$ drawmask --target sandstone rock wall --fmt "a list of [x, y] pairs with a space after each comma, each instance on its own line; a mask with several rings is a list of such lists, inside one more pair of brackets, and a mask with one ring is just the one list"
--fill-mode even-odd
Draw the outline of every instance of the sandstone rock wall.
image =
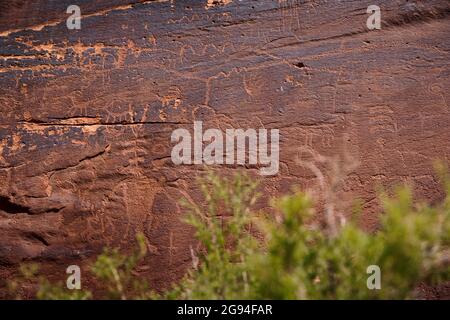
[[[178, 0], [170, 1], [78, 1], [83, 16], [80, 30], [68, 30], [66, 9], [73, 1], [0, 1], [0, 278], [7, 279], [23, 261], [39, 262], [49, 275], [62, 278], [67, 264], [78, 264], [84, 267], [106, 245], [129, 249], [138, 230], [145, 234], [151, 253], [141, 272], [160, 288], [179, 278], [191, 263], [190, 247], [197, 248], [190, 228], [180, 222], [181, 211], [176, 201], [181, 197], [201, 201], [195, 178], [204, 169], [200, 166], [173, 166], [171, 159], [170, 133], [177, 128], [191, 129], [195, 119], [212, 128], [254, 128], [281, 129], [280, 170], [277, 176], [261, 178], [261, 190], [266, 199], [288, 191], [293, 186], [312, 188], [317, 185], [317, 176], [302, 164], [302, 159], [346, 156], [359, 165], [352, 169], [339, 191], [343, 200], [362, 198], [364, 227], [375, 231], [377, 224], [376, 185], [388, 187], [401, 182], [414, 182], [417, 197], [437, 202], [443, 197], [432, 171], [432, 159], [449, 160], [450, 154], [450, 37], [450, 2], [443, 0], [411, 1], [378, 0], [382, 15], [382, 30], [369, 31], [366, 26], [367, 8], [374, 1], [297, 1], [293, 0], [229, 1]], [[219, 170], [226, 175], [234, 171], [236, 166], [220, 166]], [[246, 170], [257, 178], [257, 167], [248, 166]]]

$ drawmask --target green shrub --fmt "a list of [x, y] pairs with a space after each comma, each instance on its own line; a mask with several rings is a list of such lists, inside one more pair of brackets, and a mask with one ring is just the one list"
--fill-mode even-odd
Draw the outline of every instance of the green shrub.
[[[337, 219], [317, 220], [312, 199], [305, 193], [299, 191], [274, 201], [275, 214], [262, 215], [251, 210], [257, 199], [257, 184], [244, 175], [237, 175], [232, 178], [221, 178], [209, 172], [200, 184], [204, 199], [204, 205], [183, 201], [187, 211], [185, 221], [195, 228], [197, 238], [203, 246], [199, 253], [193, 253], [193, 266], [181, 282], [159, 296], [149, 289], [145, 282], [133, 276], [133, 270], [146, 254], [145, 242], [142, 236], [138, 236], [138, 249], [129, 256], [122, 255], [117, 249], [106, 249], [97, 259], [92, 268], [93, 275], [104, 288], [105, 298], [120, 299], [386, 299], [402, 299], [415, 298], [414, 289], [422, 282], [434, 284], [450, 280], [449, 250], [450, 238], [450, 180], [442, 166], [438, 168], [447, 196], [441, 205], [414, 204], [410, 188], [399, 188], [393, 196], [381, 195], [382, 210], [379, 230], [372, 234], [361, 230], [354, 218], [337, 226], [328, 224]], [[93, 297], [89, 291], [69, 291], [60, 284], [53, 285], [41, 277], [37, 299], [85, 299]], [[368, 266], [378, 266], [381, 272], [381, 289], [368, 289]], [[17, 282], [11, 282], [9, 287], [18, 289]]]
[[[276, 205], [281, 215], [281, 221], [251, 217], [249, 208], [255, 201], [255, 184], [243, 176], [237, 176], [229, 180], [210, 175], [203, 183], [203, 193], [208, 205], [205, 209], [191, 204], [188, 221], [197, 231], [197, 236], [206, 249], [206, 254], [200, 256], [198, 271], [193, 272], [174, 290], [167, 295], [171, 298], [206, 299], [398, 299], [413, 298], [414, 288], [423, 281], [446, 281], [450, 279], [450, 269], [445, 257], [448, 253], [450, 229], [450, 185], [448, 178], [444, 179], [447, 193], [447, 197], [442, 205], [433, 207], [424, 204], [414, 205], [409, 187], [399, 188], [394, 197], [381, 196], [383, 211], [380, 230], [373, 234], [362, 231], [355, 221], [349, 221], [335, 231], [335, 226], [325, 226], [312, 220], [314, 213], [312, 200], [306, 194], [299, 192], [281, 198]], [[381, 271], [381, 290], [369, 290], [367, 284], [368, 277], [367, 268], [372, 265], [378, 266]], [[257, 245], [247, 228], [257, 225], [266, 238], [265, 247]], [[217, 208], [224, 208], [221, 212], [232, 213], [231, 217], [223, 221], [218, 214]]]
[[[137, 247], [131, 255], [125, 255], [119, 252], [117, 248], [113, 249], [105, 248], [102, 254], [99, 255], [91, 268], [91, 272], [97, 283], [99, 283], [102, 294], [101, 298], [114, 299], [149, 299], [157, 296], [150, 290], [147, 282], [135, 276], [134, 272], [138, 264], [147, 255], [147, 249], [143, 234], [137, 234]], [[21, 299], [20, 290], [20, 285], [37, 279], [38, 288], [36, 294], [36, 298], [42, 300], [83, 300], [90, 299], [94, 296], [90, 290], [71, 290], [67, 289], [66, 284], [61, 282], [52, 283], [44, 277], [38, 275], [38, 265], [35, 264], [25, 265], [20, 266], [19, 276], [8, 283], [9, 291], [13, 293], [13, 297], [17, 299]]]
[[92, 268], [92, 272], [106, 290], [106, 297], [110, 299], [119, 299], [123, 300], [130, 299], [144, 299], [152, 296], [152, 292], [149, 290], [147, 282], [137, 278], [133, 273], [138, 264], [147, 254], [147, 249], [143, 234], [137, 234], [137, 247], [134, 253], [128, 256], [120, 253], [118, 249], [110, 249], [106, 248], [102, 254], [97, 259]]
[[[335, 236], [331, 236], [317, 225], [307, 222], [312, 213], [311, 202], [306, 194], [299, 193], [283, 198], [280, 204], [283, 220], [280, 224], [269, 222], [269, 242], [267, 254], [262, 253], [251, 266], [254, 286], [247, 298], [274, 299], [399, 299], [412, 298], [413, 289], [421, 282], [438, 275], [444, 276], [440, 280], [449, 279], [450, 271], [443, 261], [445, 250], [449, 246], [448, 237], [450, 230], [450, 217], [448, 208], [432, 208], [425, 206], [413, 207], [410, 191], [406, 188], [399, 190], [394, 198], [383, 198], [384, 209], [380, 230], [374, 234], [364, 232], [353, 222], [349, 222], [340, 228]], [[379, 266], [381, 273], [381, 290], [369, 290], [367, 286], [367, 268], [371, 265]]]
[[238, 299], [250, 289], [248, 269], [249, 259], [257, 250], [257, 241], [251, 234], [250, 229], [252, 216], [250, 210], [257, 198], [256, 189], [257, 184], [242, 175], [237, 175], [231, 180], [225, 180], [209, 172], [207, 177], [200, 181], [201, 190], [205, 198], [206, 207], [184, 201], [183, 203], [188, 212], [185, 221], [194, 227], [196, 231], [196, 236], [201, 242], [206, 253], [198, 258], [194, 256], [194, 261], [199, 258], [199, 263], [195, 265], [181, 285], [167, 294], [166, 298], [203, 299]]

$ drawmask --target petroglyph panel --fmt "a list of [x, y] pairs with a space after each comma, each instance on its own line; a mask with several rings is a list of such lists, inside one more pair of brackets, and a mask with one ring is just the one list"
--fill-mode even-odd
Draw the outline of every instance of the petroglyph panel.
[[[106, 245], [130, 249], [136, 232], [144, 232], [149, 250], [148, 267], [139, 271], [159, 289], [180, 278], [191, 264], [190, 247], [198, 248], [191, 229], [180, 220], [183, 211], [178, 204], [179, 199], [201, 200], [194, 178], [203, 171], [200, 166], [174, 166], [171, 160], [171, 132], [178, 128], [192, 129], [193, 121], [203, 121], [205, 128], [263, 128], [280, 130], [280, 170], [277, 176], [261, 178], [261, 189], [266, 199], [288, 191], [294, 186], [313, 189], [320, 181], [304, 163], [320, 157], [338, 157], [347, 153], [357, 165], [339, 191], [343, 199], [360, 198], [363, 202], [363, 224], [368, 231], [377, 229], [376, 186], [392, 186], [400, 182], [414, 183], [418, 198], [437, 201], [443, 197], [432, 171], [432, 161], [437, 158], [448, 161], [450, 154], [450, 68], [450, 2], [443, 0], [411, 1], [379, 1], [383, 16], [381, 30], [369, 31], [366, 27], [368, 1], [227, 0], [223, 1], [192, 0], [158, 1], [83, 1], [81, 30], [68, 30], [66, 26], [68, 0], [31, 2], [15, 0], [0, 4], [0, 208], [0, 277], [4, 279], [12, 275], [23, 260], [40, 262], [50, 275], [62, 265], [89, 261]], [[215, 167], [224, 174], [235, 172], [237, 166]], [[257, 168], [249, 166], [246, 171], [258, 178]], [[263, 209], [268, 204], [261, 200], [258, 204]]]

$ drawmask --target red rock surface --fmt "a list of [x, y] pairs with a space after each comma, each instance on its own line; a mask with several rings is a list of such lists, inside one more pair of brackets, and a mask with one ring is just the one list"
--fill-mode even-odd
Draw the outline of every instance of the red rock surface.
[[[217, 128], [256, 128], [281, 129], [280, 173], [276, 176], [261, 178], [261, 189], [266, 199], [288, 191], [292, 186], [317, 187], [317, 177], [298, 160], [311, 154], [329, 157], [348, 155], [359, 165], [352, 170], [338, 192], [343, 200], [362, 198], [364, 228], [375, 231], [377, 224], [377, 185], [388, 187], [403, 182], [414, 183], [417, 198], [439, 201], [442, 195], [432, 169], [432, 159], [450, 159], [450, 37], [450, 2], [445, 0], [409, 1], [378, 1], [382, 15], [382, 30], [371, 31], [366, 28], [367, 8], [374, 1], [296, 1], [292, 0], [162, 1], [81, 1], [81, 30], [68, 30], [66, 9], [73, 1], [0, 1], [0, 275], [2, 280], [10, 278], [23, 261], [39, 262], [50, 277], [63, 278], [68, 264], [80, 264], [84, 269], [104, 245], [131, 248], [136, 231], [144, 232], [151, 252], [146, 267], [139, 270], [159, 289], [178, 279], [191, 264], [190, 246], [196, 246], [191, 229], [180, 221], [178, 198], [201, 199], [194, 179], [203, 169], [198, 166], [174, 166], [170, 160], [172, 130], [182, 127], [190, 129], [194, 120], [204, 121], [205, 126]], [[450, 297], [448, 288], [429, 293], [433, 297]], [[223, 166], [218, 169], [225, 174], [235, 171], [235, 167]], [[248, 172], [257, 176], [257, 168], [246, 168]]]

